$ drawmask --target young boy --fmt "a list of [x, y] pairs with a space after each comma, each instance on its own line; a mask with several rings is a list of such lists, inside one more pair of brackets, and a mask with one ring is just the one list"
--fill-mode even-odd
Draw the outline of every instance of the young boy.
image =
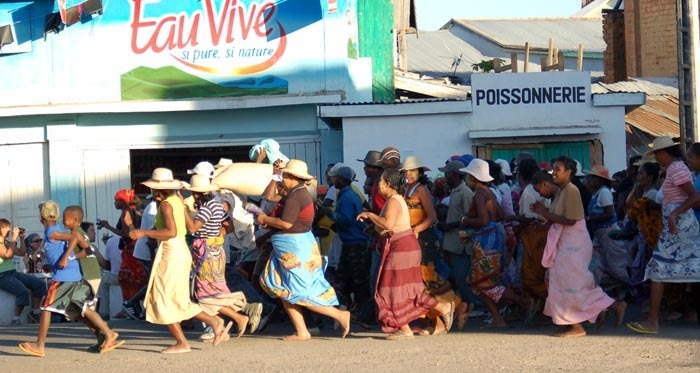
[[72, 232], [63, 232], [56, 224], [59, 214], [58, 205], [52, 201], [47, 201], [40, 204], [40, 219], [45, 229], [45, 247], [47, 263], [53, 267], [53, 276], [47, 295], [41, 308], [42, 312], [40, 320], [38, 337], [36, 343], [26, 342], [20, 344], [19, 348], [27, 354], [40, 357], [44, 356], [45, 341], [50, 323], [50, 311], [64, 315], [69, 319], [75, 319], [84, 323], [94, 332], [98, 331], [105, 335], [105, 339], [100, 348], [100, 353], [108, 352], [122, 345], [125, 341], [117, 341], [119, 333], [113, 332], [93, 309], [95, 302], [95, 296], [90, 286], [82, 277], [77, 259], [86, 255], [86, 250], [82, 250], [76, 254], [72, 250], [79, 242], [82, 247], [87, 247], [85, 240], [74, 229], [78, 227], [83, 217], [83, 210], [78, 206], [70, 206], [65, 209], [63, 216], [63, 225]]

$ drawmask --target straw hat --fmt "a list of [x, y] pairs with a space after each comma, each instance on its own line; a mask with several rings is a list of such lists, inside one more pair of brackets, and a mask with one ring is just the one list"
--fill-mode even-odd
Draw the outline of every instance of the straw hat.
[[633, 166], [640, 166], [646, 163], [657, 163], [655, 155], [653, 153], [649, 154], [645, 154], [642, 158], [638, 160], [633, 163]]
[[652, 144], [650, 144], [651, 150], [644, 154], [652, 154], [656, 151], [668, 148], [679, 145], [679, 143], [674, 142], [671, 137], [667, 136], [662, 136], [655, 138]]
[[502, 159], [496, 159], [498, 160], [493, 161], [501, 167], [501, 171], [504, 175], [509, 177], [513, 175], [510, 168], [510, 164], [506, 160]]
[[470, 164], [466, 167], [460, 170], [472, 176], [478, 180], [482, 182], [490, 182], [494, 180], [489, 173], [489, 166], [487, 162], [481, 159], [476, 158], [470, 162]]
[[613, 180], [610, 176], [610, 173], [608, 168], [602, 165], [595, 165], [589, 170], [584, 170], [583, 173], [589, 175], [595, 176], [608, 180], [612, 181]]
[[195, 174], [190, 178], [189, 186], [185, 188], [190, 191], [200, 193], [205, 193], [217, 191], [221, 188], [216, 184], [212, 184], [209, 178], [203, 175]]
[[400, 170], [404, 171], [405, 170], [419, 169], [422, 168], [424, 172], [425, 171], [431, 171], [430, 167], [425, 166], [420, 158], [416, 156], [409, 156], [407, 157], [406, 157], [402, 165], [401, 164]]
[[288, 173], [296, 177], [305, 180], [309, 180], [316, 178], [308, 173], [308, 168], [307, 164], [303, 161], [295, 159], [292, 159], [285, 163], [280, 169], [285, 173]]
[[148, 180], [140, 183], [152, 189], [161, 190], [166, 190], [181, 189], [183, 185], [181, 181], [174, 179], [173, 175], [171, 170], [166, 168], [157, 168], [152, 172], [152, 177]]

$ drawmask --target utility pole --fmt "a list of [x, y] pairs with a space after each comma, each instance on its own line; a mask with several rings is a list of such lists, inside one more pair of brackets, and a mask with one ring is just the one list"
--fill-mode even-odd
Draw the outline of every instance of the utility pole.
[[700, 79], [700, 20], [699, 15], [700, 8], [699, 0], [677, 0], [677, 26], [679, 97], [679, 110], [681, 145], [684, 151], [688, 142], [700, 142], [700, 129], [698, 125], [698, 109], [697, 101], [700, 97], [700, 87], [698, 87], [698, 79]]

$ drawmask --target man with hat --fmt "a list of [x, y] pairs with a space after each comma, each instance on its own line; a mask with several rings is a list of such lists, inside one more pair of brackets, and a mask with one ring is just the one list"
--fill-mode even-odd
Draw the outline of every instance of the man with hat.
[[[353, 189], [351, 184], [355, 177], [354, 171], [346, 165], [336, 170], [335, 181], [335, 186], [338, 191], [335, 210], [328, 212], [328, 216], [335, 222], [334, 230], [342, 242], [342, 249], [336, 275], [336, 289], [340, 297], [340, 303], [350, 309], [353, 302], [363, 307], [369, 299], [369, 267], [367, 255], [367, 243], [368, 237], [365, 233], [366, 227], [364, 223], [356, 220], [357, 216], [363, 211], [363, 203], [359, 196]], [[350, 295], [354, 293], [354, 299]]]
[[449, 257], [450, 279], [457, 287], [457, 291], [463, 300], [469, 299], [470, 291], [466, 283], [467, 274], [470, 267], [470, 251], [471, 247], [467, 244], [459, 237], [458, 232], [460, 225], [460, 220], [467, 215], [474, 193], [464, 182], [465, 174], [459, 170], [465, 167], [463, 162], [456, 160], [452, 160], [438, 170], [444, 173], [446, 182], [451, 191], [450, 196], [446, 222], [441, 228], [445, 231], [444, 238], [443, 249]]

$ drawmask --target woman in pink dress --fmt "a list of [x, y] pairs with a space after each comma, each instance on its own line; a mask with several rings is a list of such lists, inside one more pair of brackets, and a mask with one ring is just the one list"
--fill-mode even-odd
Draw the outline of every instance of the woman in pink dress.
[[551, 176], [543, 172], [536, 174], [532, 183], [537, 192], [544, 197], [555, 197], [548, 209], [541, 201], [533, 204], [531, 209], [551, 223], [543, 256], [542, 265], [549, 270], [548, 294], [543, 314], [551, 317], [555, 324], [566, 326], [555, 336], [562, 337], [576, 337], [585, 336], [586, 332], [581, 324], [585, 321], [596, 322], [609, 309], [614, 310], [617, 317], [616, 326], [622, 323], [627, 303], [616, 301], [605, 294], [601, 288], [595, 285], [593, 275], [588, 269], [592, 256], [592, 243], [586, 227], [583, 205], [579, 191], [570, 181], [576, 170], [576, 162], [566, 157], [559, 157], [554, 162]]

